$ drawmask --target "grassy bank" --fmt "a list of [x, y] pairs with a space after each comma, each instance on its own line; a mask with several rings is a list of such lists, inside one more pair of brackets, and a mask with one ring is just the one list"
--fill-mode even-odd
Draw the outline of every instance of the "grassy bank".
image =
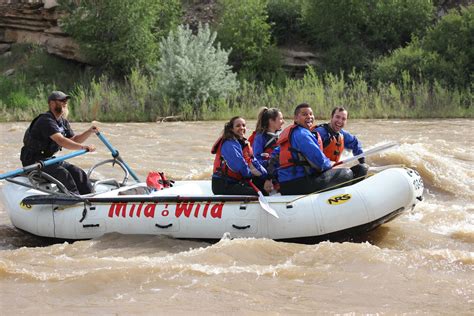
[[0, 112], [2, 121], [30, 120], [38, 113], [45, 111], [47, 107], [46, 100], [50, 91], [58, 89], [74, 95], [70, 105], [72, 121], [153, 121], [165, 116], [178, 116], [185, 120], [200, 119], [208, 120], [227, 119], [234, 115], [242, 115], [248, 118], [255, 118], [260, 106], [279, 107], [288, 117], [298, 103], [306, 102], [312, 105], [316, 117], [325, 119], [335, 105], [343, 105], [350, 110], [351, 118], [474, 118], [472, 90], [468, 89], [462, 91], [445, 88], [438, 84], [419, 83], [406, 76], [401, 84], [370, 84], [358, 74], [345, 75], [319, 75], [310, 70], [303, 79], [289, 79], [281, 86], [265, 85], [253, 82], [242, 82], [237, 92], [221, 100], [215, 100], [201, 106], [200, 116], [196, 117], [196, 112], [190, 104], [174, 104], [170, 101], [162, 99], [157, 88], [158, 78], [135, 71], [123, 80], [118, 81], [100, 74], [92, 69], [49, 56], [38, 48], [27, 46], [17, 46], [11, 55], [0, 57], [0, 70], [2, 74], [11, 67], [16, 70], [12, 76], [0, 75]]

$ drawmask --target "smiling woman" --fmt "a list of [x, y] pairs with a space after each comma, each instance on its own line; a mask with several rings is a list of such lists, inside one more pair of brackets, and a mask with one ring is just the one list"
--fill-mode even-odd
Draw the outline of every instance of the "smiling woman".
[[[246, 129], [246, 121], [241, 116], [234, 116], [230, 121], [225, 124], [223, 133], [213, 146], [211, 153], [215, 154], [212, 182], [212, 189], [214, 194], [241, 195], [256, 195], [258, 191], [248, 184], [248, 181], [254, 178], [265, 180], [267, 176], [267, 171], [254, 157], [252, 148], [245, 137]], [[260, 184], [265, 181], [259, 181]]]

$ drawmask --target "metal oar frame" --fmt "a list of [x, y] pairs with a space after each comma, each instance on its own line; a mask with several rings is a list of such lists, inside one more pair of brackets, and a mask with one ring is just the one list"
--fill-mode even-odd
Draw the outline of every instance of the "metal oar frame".
[[87, 173], [87, 178], [88, 176], [89, 180], [92, 173], [96, 168], [105, 164], [111, 163], [113, 167], [116, 163], [122, 169], [125, 175], [122, 181], [121, 186], [125, 186], [128, 181], [130, 174], [128, 170], [122, 162], [115, 157], [114, 158], [108, 159], [95, 164], [95, 165], [90, 168]]
[[34, 170], [25, 175], [29, 178], [29, 183], [25, 183], [20, 181], [18, 181], [13, 178], [8, 178], [4, 180], [19, 185], [37, 190], [43, 192], [50, 194], [58, 194], [58, 192], [53, 190], [41, 187], [40, 184], [41, 180], [43, 179], [48, 182], [56, 184], [60, 192], [61, 193], [70, 196], [77, 196], [68, 190], [60, 181], [48, 174], [39, 170]]

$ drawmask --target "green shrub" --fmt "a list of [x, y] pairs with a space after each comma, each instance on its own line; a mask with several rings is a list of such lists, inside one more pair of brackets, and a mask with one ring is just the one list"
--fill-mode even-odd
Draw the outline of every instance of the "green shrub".
[[78, 121], [89, 121], [93, 120], [108, 121], [151, 121], [156, 119], [162, 113], [161, 104], [156, 101], [156, 81], [148, 75], [144, 74], [137, 69], [132, 69], [130, 75], [126, 76], [123, 82], [114, 81], [105, 75], [93, 80], [87, 87], [81, 86], [77, 86], [71, 94], [73, 96], [70, 103], [70, 108], [74, 119]]
[[166, 34], [176, 21], [177, 10], [178, 0], [83, 0], [79, 2], [72, 0], [61, 0], [61, 5], [70, 15], [60, 21], [62, 26], [80, 45], [81, 50], [92, 62], [117, 73], [128, 74], [133, 67], [142, 66], [152, 63], [157, 54], [157, 44], [156, 37], [164, 33]]
[[364, 40], [371, 49], [381, 54], [386, 53], [396, 48], [404, 46], [411, 41], [412, 36], [423, 36], [426, 32], [427, 28], [434, 22], [434, 7], [431, 1], [421, 0], [374, 1], [368, 6], [368, 19], [365, 33], [361, 39]]
[[[376, 80], [374, 81], [391, 82], [401, 82], [403, 79], [403, 73], [408, 73], [410, 77], [420, 82], [426, 77], [432, 78], [437, 75], [433, 74], [438, 68], [438, 72], [442, 68], [441, 65], [434, 67], [438, 61], [438, 54], [427, 52], [421, 47], [418, 39], [414, 38], [410, 45], [404, 48], [397, 49], [388, 57], [379, 59], [375, 61], [375, 66], [371, 76]], [[431, 69], [428, 74], [428, 69]]]
[[14, 79], [8, 77], [0, 76], [0, 100], [4, 103], [6, 107], [12, 107], [12, 105], [8, 99], [9, 99], [9, 97], [10, 93], [15, 92], [19, 86], [20, 88], [22, 83], [18, 80], [12, 80]]
[[302, 0], [269, 0], [267, 6], [268, 16], [269, 16], [268, 20], [271, 26], [271, 31], [278, 44], [292, 43], [295, 39], [300, 39], [304, 37], [304, 32], [301, 20], [301, 12]]
[[271, 83], [275, 84], [280, 85], [284, 83], [287, 77], [287, 75], [283, 68], [283, 62], [281, 54], [279, 50], [276, 46], [272, 45], [268, 47], [263, 52], [258, 65], [248, 66], [241, 69], [238, 74], [239, 81], [260, 81], [265, 84], [269, 84]]
[[419, 82], [426, 80], [432, 83], [436, 81], [445, 86], [465, 88], [472, 84], [474, 77], [473, 73], [474, 65], [474, 41], [473, 37], [474, 31], [474, 4], [459, 11], [453, 10], [441, 19], [437, 25], [430, 29], [424, 38], [420, 40], [416, 38], [406, 47], [395, 50], [390, 56], [375, 61], [373, 75], [374, 80], [400, 82], [403, 72], [407, 72], [413, 78]]
[[360, 70], [365, 70], [373, 57], [385, 53], [406, 43], [412, 34], [422, 34], [433, 18], [433, 7], [430, 1], [422, 0], [406, 0], [388, 1], [368, 0], [364, 1], [356, 0], [303, 0], [302, 15], [308, 38], [320, 48], [325, 51], [325, 59], [328, 65], [327, 69], [334, 72], [341, 70], [349, 71], [354, 67]]
[[199, 25], [198, 33], [194, 36], [189, 27], [179, 26], [177, 30], [170, 32], [169, 36], [160, 42], [161, 57], [157, 65], [157, 72], [159, 91], [164, 100], [168, 100], [176, 106], [176, 112], [181, 112], [186, 109], [191, 109], [192, 118], [201, 118], [203, 106], [211, 99], [225, 98], [228, 93], [236, 90], [238, 86], [235, 74], [231, 72], [231, 67], [227, 64], [229, 52], [221, 49], [219, 44], [215, 48], [213, 45], [216, 38], [216, 33], [211, 33], [208, 24], [203, 27]]
[[13, 91], [9, 93], [6, 101], [8, 106], [14, 108], [23, 109], [27, 108], [30, 103], [30, 99], [26, 94], [25, 92], [20, 90], [21, 91]]
[[[16, 44], [12, 46], [11, 55], [6, 57], [0, 58], [0, 73], [7, 69], [15, 69], [14, 73], [8, 77], [0, 76], [0, 101], [7, 108], [20, 111], [25, 110], [26, 112], [35, 114], [39, 112], [44, 111], [47, 107], [47, 97], [51, 91], [56, 90], [71, 92], [75, 86], [80, 84], [87, 85], [90, 81], [93, 75], [86, 71], [82, 65], [48, 54], [43, 47], [34, 45]], [[14, 114], [13, 117], [24, 118], [28, 119], [28, 115], [21, 117]]]
[[[438, 64], [445, 65], [447, 71], [443, 71], [444, 81], [451, 85], [461, 87], [474, 83], [474, 3], [467, 7], [463, 7], [459, 10], [453, 9], [445, 16], [429, 31], [423, 41], [423, 48], [427, 51], [439, 54]], [[442, 77], [436, 77], [438, 80]]]
[[267, 21], [268, 16], [266, 10], [267, 0], [219, 0], [220, 12], [219, 22], [217, 26], [218, 40], [224, 49], [232, 49], [230, 56], [231, 63], [237, 71], [243, 68], [247, 68], [253, 71], [257, 72], [261, 64], [262, 56], [271, 43], [270, 25]]

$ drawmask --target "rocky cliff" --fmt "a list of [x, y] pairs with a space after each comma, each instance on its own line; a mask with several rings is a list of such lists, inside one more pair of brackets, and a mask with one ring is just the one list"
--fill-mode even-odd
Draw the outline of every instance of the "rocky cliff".
[[62, 13], [56, 9], [57, 4], [56, 1], [30, 1], [26, 2], [18, 1], [11, 1], [0, 0], [0, 50], [8, 50], [9, 44], [14, 43], [31, 43], [41, 45], [45, 47], [49, 53], [68, 59], [84, 62], [87, 61], [80, 55], [78, 45], [59, 28], [58, 21]]

